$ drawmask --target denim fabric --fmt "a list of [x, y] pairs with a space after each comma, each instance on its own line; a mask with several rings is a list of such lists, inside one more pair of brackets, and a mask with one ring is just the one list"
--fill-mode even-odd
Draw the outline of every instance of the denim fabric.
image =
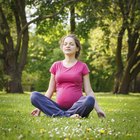
[[91, 111], [93, 110], [95, 102], [94, 98], [91, 96], [83, 96], [76, 102], [75, 102], [71, 108], [67, 110], [61, 108], [57, 103], [52, 100], [48, 98], [44, 95], [38, 92], [32, 92], [31, 97], [31, 101], [32, 105], [33, 105], [37, 108], [39, 109], [48, 116], [57, 117], [55, 116], [64, 117], [69, 117], [74, 114], [78, 114], [82, 117], [88, 117]]

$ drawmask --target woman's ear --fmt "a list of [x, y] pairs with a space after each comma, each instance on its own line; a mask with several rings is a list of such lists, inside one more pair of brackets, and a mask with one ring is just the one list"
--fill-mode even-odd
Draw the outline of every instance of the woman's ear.
[[79, 48], [77, 46], [76, 52], [80, 51], [79, 50]]

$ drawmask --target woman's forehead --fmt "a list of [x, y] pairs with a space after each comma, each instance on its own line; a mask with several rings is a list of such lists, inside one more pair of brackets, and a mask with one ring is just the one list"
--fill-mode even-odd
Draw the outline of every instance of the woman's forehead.
[[66, 37], [64, 40], [64, 42], [75, 42], [75, 40], [71, 37]]

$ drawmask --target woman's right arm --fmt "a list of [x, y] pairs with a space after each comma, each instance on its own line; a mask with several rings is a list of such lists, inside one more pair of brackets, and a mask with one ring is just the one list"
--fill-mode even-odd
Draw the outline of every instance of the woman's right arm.
[[[48, 89], [45, 94], [46, 97], [51, 98], [53, 94], [53, 93], [55, 90], [55, 78], [53, 74], [51, 74], [50, 80], [49, 84]], [[38, 108], [35, 108], [31, 113], [32, 116], [39, 116], [41, 112]]]
[[55, 86], [56, 88], [55, 83], [55, 77], [52, 73], [51, 75], [49, 84], [48, 89], [45, 94], [46, 97], [51, 98], [55, 90]]

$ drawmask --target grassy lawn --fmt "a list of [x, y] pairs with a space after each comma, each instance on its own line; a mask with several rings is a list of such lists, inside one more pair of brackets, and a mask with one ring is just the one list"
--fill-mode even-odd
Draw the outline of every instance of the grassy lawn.
[[85, 119], [58, 118], [51, 118], [47, 117], [43, 114], [41, 114], [41, 117], [33, 117], [29, 114], [34, 107], [30, 104], [30, 94], [10, 94], [0, 93], [0, 139], [3, 140], [44, 140], [103, 140], [140, 140], [140, 94], [120, 95], [115, 95], [104, 93], [106, 94], [100, 93], [96, 93], [96, 97], [100, 105], [107, 115], [106, 119], [99, 119], [94, 111], [90, 114], [89, 118]]

